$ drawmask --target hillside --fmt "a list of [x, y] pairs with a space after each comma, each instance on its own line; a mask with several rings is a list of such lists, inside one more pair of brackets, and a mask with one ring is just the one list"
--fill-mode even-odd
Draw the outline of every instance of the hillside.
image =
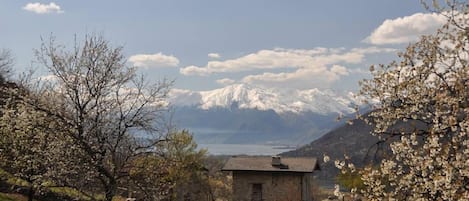
[[283, 153], [280, 155], [287, 156], [309, 156], [316, 157], [322, 160], [324, 154], [330, 156], [332, 162], [325, 164], [321, 164], [321, 170], [318, 176], [322, 183], [326, 185], [333, 183], [334, 179], [338, 172], [334, 165], [333, 161], [336, 159], [343, 159], [345, 154], [350, 157], [353, 162], [359, 166], [372, 162], [374, 158], [376, 150], [376, 146], [372, 146], [378, 141], [377, 137], [370, 135], [372, 127], [361, 120], [352, 120], [353, 125], [345, 124], [323, 135], [323, 136], [307, 145], [295, 150]]
[[[334, 180], [338, 172], [338, 169], [334, 167], [334, 160], [337, 159], [343, 160], [346, 154], [357, 167], [362, 167], [368, 164], [374, 164], [378, 162], [390, 152], [389, 145], [394, 139], [391, 139], [384, 143], [377, 145], [378, 137], [370, 134], [374, 126], [366, 124], [363, 120], [353, 119], [351, 125], [345, 124], [328, 132], [318, 139], [296, 150], [283, 153], [280, 155], [289, 156], [311, 156], [316, 157], [322, 160], [324, 154], [329, 155], [331, 162], [321, 165], [322, 171], [318, 174], [319, 180], [322, 180], [326, 185], [330, 185]], [[420, 122], [412, 121], [402, 122], [402, 121], [387, 130], [390, 132], [395, 132], [400, 131], [409, 132], [414, 129], [423, 130], [427, 129], [426, 125]]]
[[354, 159], [361, 160], [365, 159], [366, 154], [371, 146], [377, 142], [378, 138], [370, 135], [371, 127], [361, 120], [353, 120], [353, 125], [345, 124], [327, 133], [318, 139], [296, 150], [284, 153], [284, 155], [293, 156], [309, 156], [322, 157], [324, 153], [328, 155], [332, 158], [341, 157], [345, 154], [349, 155]]

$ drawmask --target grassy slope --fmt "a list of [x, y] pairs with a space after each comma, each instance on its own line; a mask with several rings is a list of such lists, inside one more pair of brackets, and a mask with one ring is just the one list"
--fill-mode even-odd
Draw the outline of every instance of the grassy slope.
[[0, 193], [0, 201], [26, 201], [27, 199], [27, 197], [20, 194], [3, 193]]
[[[84, 195], [77, 190], [75, 189], [64, 187], [53, 187], [48, 189], [51, 192], [57, 195], [63, 195], [74, 198], [78, 198], [85, 201], [90, 199], [90, 198]], [[0, 170], [0, 180], [5, 182], [2, 185], [22, 187], [27, 187], [28, 183], [22, 180], [17, 178], [5, 171], [1, 169]], [[0, 192], [0, 201], [26, 201], [28, 197], [21, 194], [8, 192]], [[125, 200], [125, 199], [119, 196], [115, 196], [114, 200], [119, 201]], [[105, 196], [101, 195], [99, 195], [95, 198], [100, 199], [101, 199]]]

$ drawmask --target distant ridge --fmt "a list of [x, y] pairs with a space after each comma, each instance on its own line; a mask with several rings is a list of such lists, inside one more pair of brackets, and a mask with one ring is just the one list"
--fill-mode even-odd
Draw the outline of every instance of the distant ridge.
[[352, 120], [352, 124], [345, 124], [335, 129], [328, 132], [321, 137], [311, 143], [292, 151], [283, 153], [282, 155], [289, 156], [309, 156], [322, 157], [324, 153], [332, 158], [342, 157], [346, 154], [356, 160], [367, 160], [366, 155], [370, 147], [378, 141], [378, 137], [370, 135], [373, 126], [368, 125], [362, 120], [354, 119], [356, 120]]
[[[334, 160], [338, 159], [343, 160], [346, 154], [357, 167], [362, 167], [369, 164], [375, 164], [388, 155], [391, 151], [388, 145], [395, 139], [392, 139], [384, 143], [380, 143], [380, 147], [376, 146], [379, 139], [377, 136], [370, 135], [374, 125], [368, 125], [362, 120], [358, 119], [354, 119], [351, 124], [344, 124], [341, 126], [328, 132], [321, 137], [304, 146], [292, 151], [282, 153], [283, 156], [311, 156], [321, 158], [326, 154], [330, 157], [331, 161], [328, 163], [320, 165], [323, 171], [318, 174], [319, 179], [324, 181], [329, 184], [334, 181], [335, 178], [339, 171], [334, 166]], [[427, 129], [427, 126], [417, 121], [411, 121], [403, 122], [401, 121], [388, 130], [397, 130], [410, 131], [416, 129]], [[366, 118], [368, 114], [364, 114], [364, 118]]]
[[354, 164], [358, 166], [362, 166], [374, 161], [374, 154], [376, 151], [376, 146], [372, 146], [378, 141], [378, 137], [370, 135], [373, 126], [368, 125], [362, 120], [354, 119], [356, 120], [352, 120], [352, 125], [346, 124], [328, 132], [316, 140], [298, 149], [280, 154], [286, 156], [309, 156], [316, 157], [322, 160], [324, 153], [330, 157], [331, 161], [325, 164], [321, 164], [321, 170], [318, 174], [318, 178], [322, 185], [329, 186], [333, 184], [336, 176], [339, 172], [337, 168], [334, 165], [334, 160], [337, 159], [343, 160], [345, 154], [350, 157]]

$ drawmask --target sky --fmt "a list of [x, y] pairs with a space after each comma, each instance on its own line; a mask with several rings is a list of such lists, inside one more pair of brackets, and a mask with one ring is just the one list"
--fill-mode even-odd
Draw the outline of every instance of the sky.
[[170, 0], [166, 1], [154, 0], [125, 1], [121, 0], [40, 1], [1, 0], [0, 5], [0, 48], [9, 49], [14, 57], [15, 63], [14, 69], [18, 73], [30, 68], [48, 74], [34, 60], [33, 50], [39, 48], [42, 38], [56, 37], [57, 42], [72, 47], [75, 36], [80, 40], [87, 34], [100, 34], [114, 46], [123, 46], [128, 64], [138, 67], [138, 72], [155, 81], [166, 78], [175, 81], [174, 88], [197, 91], [217, 89], [229, 85], [242, 83], [267, 88], [310, 89], [330, 89], [338, 92], [357, 91], [358, 81], [369, 76], [368, 69], [371, 64], [387, 63], [396, 58], [396, 53], [403, 50], [407, 44], [416, 40], [419, 35], [433, 32], [445, 21], [441, 16], [427, 12], [418, 0], [330, 0], [326, 1], [300, 0], [291, 1], [279, 0]]

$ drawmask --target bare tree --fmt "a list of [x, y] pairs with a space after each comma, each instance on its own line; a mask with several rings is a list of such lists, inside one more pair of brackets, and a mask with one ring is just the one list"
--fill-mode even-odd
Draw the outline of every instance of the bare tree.
[[11, 71], [11, 67], [13, 64], [13, 59], [9, 50], [3, 49], [4, 50], [0, 50], [0, 83], [5, 81], [11, 74], [12, 70]]
[[[122, 47], [113, 48], [102, 36], [86, 36], [82, 46], [75, 41], [75, 47], [71, 50], [67, 50], [64, 46], [58, 45], [53, 38], [43, 43], [40, 49], [36, 51], [37, 60], [48, 69], [51, 74], [47, 79], [42, 79], [39, 84], [29, 85], [33, 87], [34, 96], [22, 98], [35, 109], [55, 118], [66, 128], [65, 134], [71, 137], [73, 144], [81, 151], [80, 158], [70, 158], [70, 160], [82, 161], [79, 168], [89, 170], [88, 180], [98, 180], [105, 192], [106, 201], [111, 201], [116, 194], [121, 180], [127, 176], [127, 171], [132, 165], [132, 161], [141, 155], [155, 150], [155, 145], [164, 140], [164, 129], [159, 128], [163, 123], [163, 115], [166, 108], [165, 99], [172, 83], [164, 80], [155, 84], [150, 84], [142, 77], [138, 77], [134, 68], [128, 66], [122, 52]], [[67, 170], [66, 166], [62, 167]]]

